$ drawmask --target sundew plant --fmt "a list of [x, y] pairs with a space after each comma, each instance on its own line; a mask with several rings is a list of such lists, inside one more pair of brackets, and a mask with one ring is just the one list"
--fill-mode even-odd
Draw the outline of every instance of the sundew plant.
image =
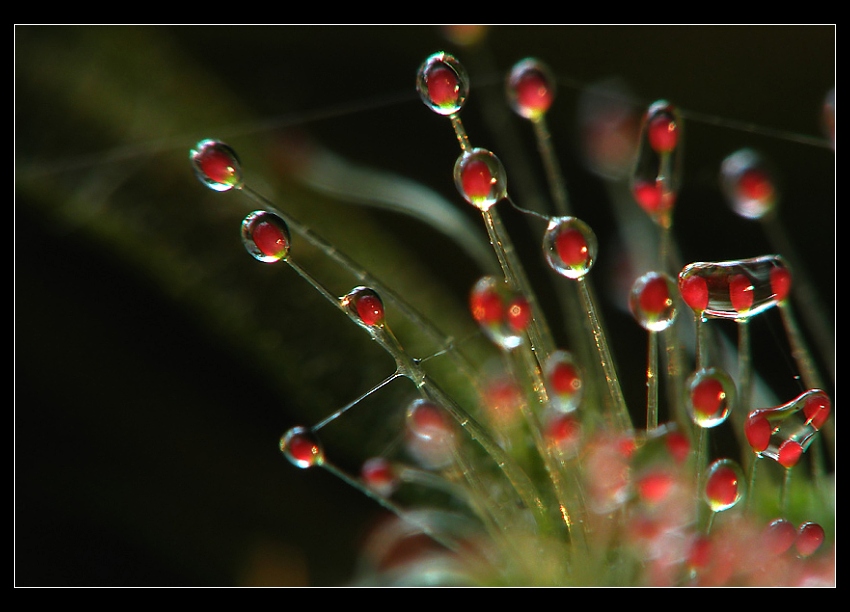
[[835, 29], [831, 26], [520, 26], [55, 27], [16, 27], [16, 390], [16, 580], [19, 585], [460, 586], [831, 586], [835, 584]]

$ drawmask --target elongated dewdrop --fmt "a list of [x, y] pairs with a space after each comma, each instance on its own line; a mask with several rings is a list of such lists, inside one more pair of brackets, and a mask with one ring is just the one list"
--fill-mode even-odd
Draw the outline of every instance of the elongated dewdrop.
[[666, 330], [676, 321], [677, 309], [673, 298], [676, 294], [676, 286], [670, 276], [663, 272], [650, 271], [636, 279], [631, 289], [629, 297], [629, 308], [638, 323], [648, 331], [648, 354], [646, 375], [647, 381], [647, 405], [646, 430], [652, 430], [658, 426], [658, 335]]
[[683, 126], [679, 111], [674, 105], [665, 100], [657, 100], [649, 106], [643, 118], [638, 147], [631, 179], [631, 188], [634, 199], [660, 229], [659, 254], [659, 265], [662, 271], [672, 272], [675, 264], [668, 260], [671, 256], [670, 247], [673, 212], [678, 195], [681, 171], [682, 131]]
[[[786, 509], [791, 471], [816, 438], [831, 414], [831, 401], [826, 393], [819, 389], [810, 389], [788, 402], [778, 406], [753, 410], [749, 412], [745, 425], [745, 436], [757, 458], [769, 458], [785, 468], [785, 478], [783, 483], [781, 507]], [[753, 462], [750, 482], [754, 483], [756, 462]]]
[[612, 404], [614, 423], [621, 431], [628, 431], [632, 429], [631, 421], [604, 330], [599, 318], [599, 312], [592, 292], [585, 278], [595, 263], [598, 250], [597, 239], [590, 227], [583, 221], [575, 217], [557, 217], [551, 218], [543, 236], [542, 247], [545, 259], [550, 267], [558, 274], [574, 281], [578, 284], [582, 304], [589, 320], [592, 336], [599, 355], [600, 363], [607, 383]]

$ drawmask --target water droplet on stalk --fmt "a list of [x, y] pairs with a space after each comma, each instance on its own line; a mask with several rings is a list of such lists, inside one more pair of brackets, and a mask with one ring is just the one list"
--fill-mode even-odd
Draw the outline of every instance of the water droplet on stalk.
[[699, 370], [691, 375], [686, 383], [686, 407], [694, 423], [698, 426], [706, 429], [718, 426], [727, 419], [735, 403], [736, 395], [736, 388], [730, 376], [720, 369], [712, 367]]
[[243, 184], [242, 170], [239, 160], [234, 150], [223, 142], [211, 139], [201, 140], [190, 152], [190, 159], [196, 175], [200, 182], [211, 189], [221, 192], [241, 188]]
[[588, 225], [576, 217], [557, 217], [550, 220], [543, 239], [543, 248], [546, 259], [551, 268], [561, 275], [571, 279], [578, 279], [584, 277], [594, 265], [598, 250], [598, 246], [596, 236]]
[[455, 164], [453, 174], [456, 187], [465, 200], [482, 211], [487, 211], [498, 202], [506, 197], [506, 173], [500, 160], [490, 151], [478, 147], [469, 151], [465, 151], [459, 156]]
[[508, 76], [506, 89], [509, 103], [517, 114], [533, 121], [544, 115], [549, 109], [554, 100], [555, 92], [555, 81], [546, 65], [533, 58], [527, 58], [515, 64]]
[[729, 459], [719, 459], [711, 464], [708, 469], [704, 493], [704, 498], [713, 512], [720, 512], [732, 508], [742, 500], [744, 495], [743, 485], [744, 481], [741, 469], [735, 462]]
[[320, 465], [324, 462], [324, 452], [321, 444], [311, 429], [303, 427], [293, 427], [284, 434], [279, 445], [281, 451], [292, 464], [300, 468], [307, 468]]
[[273, 263], [284, 260], [288, 257], [291, 244], [290, 232], [286, 223], [276, 214], [265, 211], [254, 211], [244, 218], [241, 228], [241, 236], [243, 244], [250, 255], [263, 263]]
[[417, 76], [416, 86], [421, 98], [425, 105], [435, 112], [442, 115], [452, 115], [460, 111], [464, 104], [469, 92], [469, 79], [465, 70], [459, 61], [453, 56], [444, 52], [438, 52], [428, 57], [420, 67]]

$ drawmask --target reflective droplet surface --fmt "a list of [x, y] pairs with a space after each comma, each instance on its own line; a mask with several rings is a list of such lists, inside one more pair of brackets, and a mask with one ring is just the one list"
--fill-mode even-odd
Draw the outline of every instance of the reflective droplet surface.
[[803, 557], [807, 557], [813, 555], [822, 545], [825, 539], [825, 531], [820, 525], [814, 522], [805, 522], [799, 526], [795, 543], [795, 547], [799, 555]]
[[759, 153], [751, 149], [742, 149], [726, 157], [721, 164], [721, 187], [732, 209], [740, 216], [751, 219], [759, 219], [774, 210], [778, 197], [772, 172]]
[[662, 331], [670, 326], [675, 320], [677, 311], [673, 298], [676, 290], [676, 286], [671, 278], [665, 273], [653, 271], [643, 275], [636, 280], [632, 287], [629, 298], [630, 311], [640, 325], [649, 331], [654, 332]]
[[704, 498], [713, 512], [720, 512], [732, 508], [744, 498], [744, 481], [743, 474], [738, 464], [729, 459], [718, 459], [709, 466], [706, 474]]
[[523, 343], [526, 329], [532, 318], [531, 308], [524, 296], [511, 290], [505, 281], [490, 276], [484, 276], [473, 287], [470, 294], [469, 305], [473, 317], [490, 340], [505, 350], [512, 350]]
[[441, 115], [452, 115], [460, 111], [464, 104], [469, 92], [469, 79], [465, 70], [462, 65], [453, 55], [443, 52], [438, 52], [428, 57], [420, 67], [417, 75], [416, 86], [422, 100], [428, 108]]
[[552, 408], [565, 413], [574, 411], [579, 405], [583, 396], [583, 374], [571, 353], [563, 350], [557, 350], [549, 356], [544, 368], [544, 374]]
[[548, 111], [554, 99], [555, 93], [555, 81], [546, 65], [534, 58], [526, 58], [515, 64], [508, 76], [506, 87], [508, 101], [515, 112], [519, 115], [532, 121], [540, 118]]
[[697, 315], [707, 318], [719, 318], [741, 321], [746, 320], [774, 306], [786, 297], [790, 288], [790, 273], [783, 258], [776, 254], [754, 258], [719, 262], [695, 262], [684, 267], [678, 277], [678, 284], [683, 300]]
[[211, 189], [221, 192], [241, 188], [243, 184], [241, 165], [235, 151], [228, 145], [220, 141], [212, 139], [207, 139], [199, 142], [190, 152], [190, 160], [196, 175], [200, 182]]
[[591, 270], [597, 257], [598, 247], [596, 236], [588, 225], [576, 217], [557, 217], [551, 219], [543, 236], [543, 249], [546, 260], [550, 267], [559, 274], [568, 278], [575, 279], [581, 278]]
[[791, 522], [781, 517], [770, 522], [765, 528], [762, 534], [763, 544], [767, 553], [773, 556], [781, 555], [793, 546], [797, 537], [797, 530]]
[[259, 261], [266, 263], [273, 263], [284, 260], [288, 257], [291, 244], [290, 232], [286, 223], [276, 214], [266, 211], [254, 211], [244, 218], [241, 228], [241, 236], [243, 244], [249, 254]]
[[384, 306], [382, 301], [378, 294], [371, 288], [362, 286], [358, 286], [341, 298], [341, 304], [361, 322], [368, 327], [378, 327], [384, 324]]
[[373, 457], [364, 462], [361, 468], [361, 477], [365, 485], [371, 490], [384, 497], [389, 497], [394, 493], [398, 485], [398, 480], [395, 471], [389, 461], [382, 457]]
[[478, 147], [469, 151], [463, 152], [456, 161], [453, 173], [455, 185], [463, 198], [468, 202], [482, 211], [486, 211], [498, 202], [506, 197], [506, 175], [501, 161], [490, 151]]
[[772, 459], [787, 469], [793, 467], [811, 444], [819, 430], [829, 417], [831, 410], [831, 402], [825, 391], [813, 389], [805, 392], [789, 402], [778, 406], [754, 410], [749, 413], [745, 426], [745, 434], [748, 442], [753, 450], [758, 456]]
[[695, 372], [689, 377], [686, 383], [686, 408], [694, 423], [698, 426], [704, 428], [713, 428], [724, 422], [728, 417], [735, 404], [736, 398], [736, 390], [734, 382], [725, 371], [712, 367], [702, 369]]
[[421, 464], [430, 469], [444, 467], [452, 462], [456, 441], [454, 423], [444, 408], [434, 403], [424, 399], [416, 399], [409, 405], [406, 412], [407, 446], [408, 452]]
[[681, 122], [678, 117], [678, 112], [673, 105], [662, 99], [652, 104], [647, 111], [646, 120], [646, 137], [653, 150], [660, 154], [671, 153], [678, 145], [681, 127]]
[[324, 459], [324, 452], [321, 444], [312, 430], [304, 427], [293, 427], [280, 438], [279, 448], [286, 458], [298, 468], [307, 468], [323, 464]]

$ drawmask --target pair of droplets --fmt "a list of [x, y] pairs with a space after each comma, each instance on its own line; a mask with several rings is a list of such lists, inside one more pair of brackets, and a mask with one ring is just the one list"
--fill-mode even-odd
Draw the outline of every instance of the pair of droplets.
[[[459, 192], [482, 216], [506, 278], [484, 277], [472, 288], [469, 309], [485, 334], [505, 352], [513, 352], [530, 340], [537, 353], [549, 357], [543, 367], [547, 397], [558, 418], [549, 421], [548, 435], [562, 445], [571, 444], [576, 433], [572, 414], [582, 399], [581, 371], [566, 351], [548, 350], [532, 292], [511, 252], [499, 247], [510, 243], [493, 206], [508, 199], [504, 167], [492, 152], [471, 146], [459, 116], [469, 91], [469, 80], [461, 64], [451, 54], [435, 53], [420, 66], [416, 86], [426, 106], [450, 119], [462, 151], [452, 173]], [[217, 191], [240, 189], [264, 206], [243, 219], [242, 240], [251, 256], [265, 263], [285, 261], [355, 321], [382, 342], [398, 363], [398, 371], [376, 388], [399, 376], [407, 376], [425, 391], [426, 398], [412, 403], [407, 420], [419, 439], [438, 446], [445, 444], [441, 407], [466, 424], [470, 421], [438, 393], [429, 393], [417, 361], [407, 356], [386, 325], [383, 299], [375, 286], [358, 286], [340, 299], [330, 294], [290, 257], [291, 230], [322, 247], [322, 240], [244, 185], [239, 159], [231, 148], [219, 141], [205, 139], [190, 152], [191, 160], [200, 182]], [[774, 255], [745, 260], [689, 264], [678, 275], [678, 284], [666, 272], [650, 272], [635, 280], [628, 304], [638, 323], [649, 332], [651, 347], [676, 318], [678, 297], [694, 312], [698, 333], [710, 318], [735, 320], [745, 334], [748, 320], [775, 306], [785, 309], [791, 285], [791, 273], [782, 257]], [[677, 150], [681, 123], [673, 106], [661, 100], [648, 108], [632, 181], [633, 198], [658, 225], [664, 237], [669, 233], [677, 188]], [[813, 387], [787, 404], [748, 412], [744, 428], [746, 439], [758, 459], [769, 458], [790, 470], [815, 439], [831, 412], [830, 400], [823, 391]], [[592, 229], [570, 213], [557, 176], [551, 176], [555, 201], [562, 204], [560, 216], [548, 217], [542, 245], [546, 262], [558, 274], [576, 282], [603, 367], [613, 368], [603, 330], [594, 315], [595, 305], [584, 280], [596, 260], [598, 246]], [[686, 406], [700, 433], [701, 447], [704, 432], [726, 421], [736, 400], [736, 385], [724, 371], [704, 365], [697, 346], [697, 369], [687, 382]], [[769, 178], [751, 152], [743, 151], [724, 163], [725, 187], [746, 217], [757, 218], [770, 210], [774, 196]], [[554, 82], [543, 64], [529, 59], [516, 64], [508, 80], [508, 97], [515, 111], [544, 131], [545, 115], [554, 97]], [[297, 467], [324, 466], [350, 482], [355, 482], [328, 464], [316, 432], [351, 407], [355, 401], [313, 427], [294, 427], [281, 438], [281, 451]], [[722, 458], [709, 466], [704, 481], [704, 497], [713, 513], [735, 506], [743, 498], [743, 474], [734, 462]], [[397, 477], [386, 462], [376, 459], [364, 463], [362, 478], [368, 489], [388, 498]], [[624, 431], [632, 426], [615, 372], [606, 369], [615, 422]], [[648, 375], [647, 431], [657, 428], [657, 398], [653, 397], [654, 366], [650, 364]], [[500, 462], [503, 455], [482, 431], [469, 431]], [[335, 249], [323, 249], [349, 270], [358, 268]], [[522, 476], [507, 475], [522, 492]]]

